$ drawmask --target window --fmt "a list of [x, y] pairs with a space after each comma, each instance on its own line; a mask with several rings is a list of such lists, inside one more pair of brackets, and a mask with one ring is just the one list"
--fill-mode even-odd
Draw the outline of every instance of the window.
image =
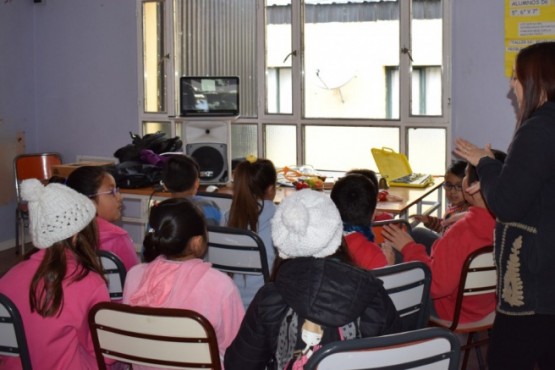
[[[449, 93], [449, 18], [450, 0], [210, 0], [138, 0], [141, 5], [142, 65], [143, 102], [141, 113], [142, 127], [145, 132], [159, 129], [180, 135], [183, 122], [171, 119], [178, 111], [177, 82], [180, 75], [236, 75], [240, 77], [240, 118], [232, 124], [232, 157], [242, 157], [253, 153], [272, 159], [277, 166], [311, 164], [320, 169], [341, 170], [357, 167], [376, 168], [370, 153], [370, 148], [386, 146], [408, 155], [414, 170], [443, 174], [448, 159], [450, 124]], [[426, 154], [421, 160], [417, 154], [424, 149]]]

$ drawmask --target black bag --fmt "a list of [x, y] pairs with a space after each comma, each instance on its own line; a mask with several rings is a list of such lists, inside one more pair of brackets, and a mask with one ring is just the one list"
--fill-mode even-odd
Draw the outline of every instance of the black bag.
[[141, 150], [146, 149], [152, 150], [154, 153], [159, 154], [167, 152], [181, 151], [183, 145], [182, 140], [177, 136], [173, 138], [166, 138], [164, 132], [159, 132], [152, 134], [148, 134], [141, 137], [139, 135], [129, 132], [132, 139], [132, 143], [120, 148], [114, 153], [114, 157], [118, 158], [120, 163], [131, 161], [140, 161], [140, 156]]
[[156, 166], [135, 161], [127, 161], [118, 164], [110, 168], [110, 171], [116, 182], [116, 186], [123, 188], [139, 188], [148, 187], [159, 184], [162, 177], [162, 169]]

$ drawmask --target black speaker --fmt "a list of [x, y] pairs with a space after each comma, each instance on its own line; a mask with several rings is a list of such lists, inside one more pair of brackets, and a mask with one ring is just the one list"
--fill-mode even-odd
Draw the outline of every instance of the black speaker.
[[185, 143], [185, 150], [186, 154], [192, 156], [198, 162], [200, 169], [200, 181], [201, 185], [217, 184], [225, 184], [231, 180], [231, 145], [230, 141], [231, 135], [231, 121], [210, 119], [211, 120], [184, 120], [183, 138]]
[[199, 176], [201, 185], [216, 184], [224, 184], [229, 181], [228, 148], [226, 143], [194, 143], [190, 144], [186, 144], [186, 154], [194, 158], [200, 166], [200, 172]]

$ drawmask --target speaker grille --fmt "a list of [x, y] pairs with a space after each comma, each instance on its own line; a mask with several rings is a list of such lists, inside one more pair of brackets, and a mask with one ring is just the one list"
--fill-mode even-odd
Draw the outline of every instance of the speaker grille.
[[196, 160], [200, 168], [200, 172], [199, 176], [201, 184], [216, 183], [225, 183], [228, 179], [228, 168], [226, 154], [226, 144], [195, 143], [186, 145], [186, 152]]

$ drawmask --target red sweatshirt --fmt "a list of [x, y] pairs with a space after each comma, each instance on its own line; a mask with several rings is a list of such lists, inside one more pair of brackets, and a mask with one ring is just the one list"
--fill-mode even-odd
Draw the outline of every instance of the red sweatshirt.
[[373, 269], [383, 267], [388, 265], [385, 255], [378, 245], [368, 240], [362, 233], [356, 232], [352, 232], [344, 235], [346, 241], [349, 254], [356, 266], [366, 269]]
[[[425, 263], [430, 267], [432, 277], [431, 294], [436, 312], [440, 319], [451, 320], [453, 316], [460, 274], [465, 260], [469, 254], [482, 247], [493, 244], [493, 239], [495, 220], [486, 208], [470, 207], [466, 215], [451, 226], [442, 237], [435, 242], [432, 247], [431, 256], [428, 256], [424, 246], [413, 242], [406, 245], [402, 251], [405, 261], [419, 260]], [[495, 293], [468, 297], [464, 298], [460, 319], [461, 323], [479, 320], [485, 317], [495, 309], [496, 300]]]

